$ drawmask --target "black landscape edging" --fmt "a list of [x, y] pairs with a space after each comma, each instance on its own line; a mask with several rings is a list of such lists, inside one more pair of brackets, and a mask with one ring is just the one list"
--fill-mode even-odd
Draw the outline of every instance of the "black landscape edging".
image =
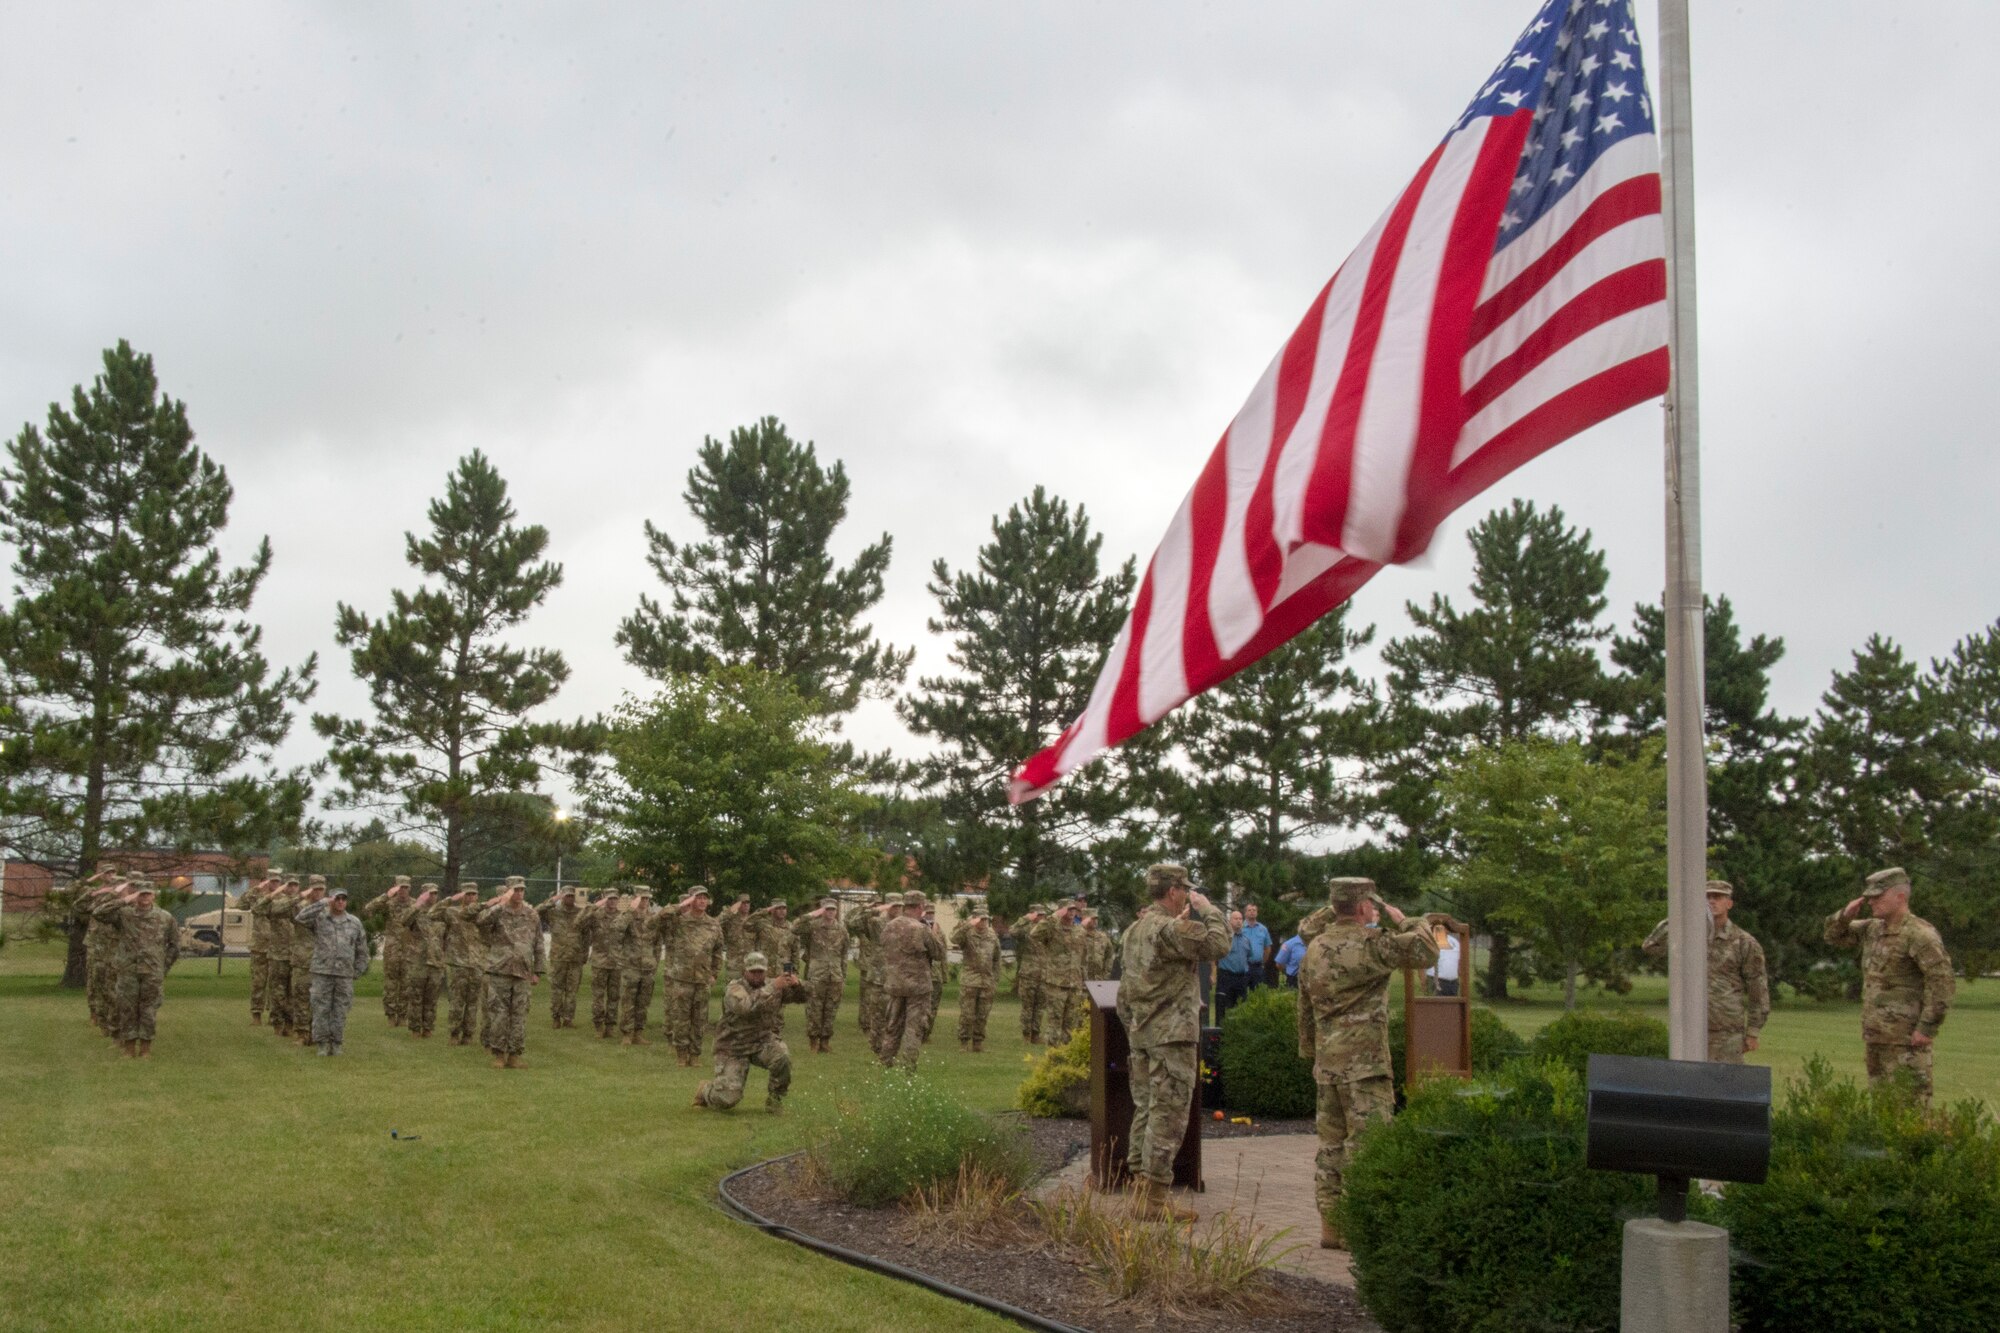
[[1044, 1333], [1090, 1333], [1086, 1329], [1045, 1318], [1027, 1310], [960, 1287], [911, 1268], [816, 1238], [762, 1216], [737, 1199], [730, 1189], [732, 1181], [801, 1155], [796, 1152], [758, 1162], [726, 1175], [717, 1186], [718, 1196], [724, 1206], [741, 1220], [773, 1236], [861, 1268], [927, 1288], [943, 1296], [984, 1309]]

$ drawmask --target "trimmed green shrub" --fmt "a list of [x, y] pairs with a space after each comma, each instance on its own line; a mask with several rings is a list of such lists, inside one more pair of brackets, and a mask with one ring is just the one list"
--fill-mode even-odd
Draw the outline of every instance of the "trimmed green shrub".
[[1090, 1088], [1090, 1042], [1088, 1025], [1074, 1031], [1070, 1040], [1061, 1046], [1049, 1048], [1035, 1061], [1029, 1075], [1017, 1089], [1015, 1106], [1028, 1115], [1040, 1118], [1083, 1118], [1089, 1114]]
[[[1474, 1004], [1471, 1009], [1471, 1051], [1472, 1073], [1479, 1075], [1497, 1072], [1509, 1062], [1527, 1054], [1529, 1042], [1513, 1030], [1491, 1009]], [[1406, 1023], [1403, 1013], [1399, 1010], [1390, 1019], [1388, 1031], [1391, 1053], [1395, 1091], [1400, 1102], [1405, 1094]]]
[[1982, 1105], [1970, 1102], [1928, 1115], [1901, 1086], [1870, 1089], [1835, 1075], [1817, 1056], [1788, 1087], [1784, 1105], [1774, 1117], [1770, 1174], [1764, 1185], [1728, 1187], [1718, 1211], [1739, 1261], [1733, 1284], [1737, 1318], [1746, 1333], [1768, 1330], [1869, 1330], [1873, 1333], [1986, 1333], [2000, 1327], [2000, 1133]]
[[1288, 1119], [1309, 1118], [1315, 1114], [1317, 1101], [1311, 1062], [1298, 1055], [1297, 992], [1288, 988], [1258, 987], [1230, 1009], [1223, 1019], [1220, 1056], [1224, 1093], [1229, 1109], [1249, 1115]]
[[1650, 1210], [1651, 1179], [1585, 1168], [1585, 1092], [1581, 1078], [1563, 1065], [1515, 1061], [1491, 1079], [1429, 1081], [1414, 1092], [1402, 1114], [1365, 1132], [1346, 1175], [1340, 1221], [1352, 1252], [1359, 1295], [1388, 1333], [1515, 1333], [1519, 1330], [1612, 1330], [1618, 1326], [1622, 1222]]
[[1529, 1045], [1529, 1055], [1538, 1062], [1560, 1062], [1583, 1078], [1590, 1053], [1665, 1058], [1669, 1056], [1669, 1033], [1665, 1024], [1643, 1013], [1634, 1012], [1577, 1010], [1567, 1013], [1543, 1028]]
[[827, 1119], [817, 1127], [807, 1152], [810, 1169], [834, 1196], [862, 1207], [880, 1207], [902, 1200], [919, 1189], [956, 1178], [966, 1164], [1023, 1189], [1035, 1172], [1022, 1132], [979, 1113], [941, 1087], [919, 1076], [887, 1071], [880, 1080], [860, 1091], [837, 1093]]

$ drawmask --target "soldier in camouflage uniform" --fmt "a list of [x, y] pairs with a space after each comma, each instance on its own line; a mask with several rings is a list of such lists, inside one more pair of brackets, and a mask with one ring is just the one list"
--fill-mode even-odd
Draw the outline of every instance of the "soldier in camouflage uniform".
[[410, 907], [411, 876], [395, 876], [391, 888], [368, 905], [367, 915], [378, 924], [376, 928], [382, 939], [383, 983], [382, 995], [383, 1011], [391, 1027], [403, 1027], [407, 1016], [405, 985], [407, 961], [419, 946], [401, 923]]
[[480, 903], [476, 881], [461, 881], [459, 892], [449, 899], [433, 906], [429, 911], [441, 921], [447, 974], [449, 1044], [456, 1046], [472, 1045], [476, 1017], [483, 1009], [485, 946], [476, 918]]
[[433, 1034], [440, 999], [446, 983], [445, 918], [437, 912], [439, 890], [435, 883], [424, 883], [417, 897], [405, 908], [397, 925], [411, 941], [404, 956], [404, 1009], [406, 1024], [413, 1038], [427, 1039]]
[[674, 1046], [679, 1067], [692, 1067], [700, 1058], [707, 1028], [709, 994], [725, 963], [721, 926], [717, 918], [708, 914], [708, 890], [697, 885], [669, 912], [661, 913], [659, 932], [663, 948], [664, 1000], [663, 1027], [666, 1039]]
[[270, 926], [267, 918], [257, 913], [256, 907], [282, 884], [282, 871], [274, 868], [267, 871], [263, 879], [252, 885], [237, 902], [236, 908], [250, 916], [251, 928], [250, 961], [251, 985], [251, 1009], [253, 1025], [261, 1025], [267, 1004], [270, 966]]
[[924, 1018], [921, 1041], [926, 1045], [930, 1041], [938, 1013], [941, 1009], [941, 1002], [949, 971], [948, 950], [944, 934], [937, 925], [934, 912], [927, 909], [923, 917], [926, 928], [937, 941], [939, 952], [931, 967], [931, 984], [930, 1007]]
[[[1922, 1104], [1928, 1107], [1932, 1093], [1933, 1042], [1953, 1000], [1956, 986], [1951, 960], [1935, 927], [1909, 911], [1911, 881], [1905, 869], [1895, 866], [1869, 875], [1861, 895], [1827, 919], [1824, 940], [1835, 947], [1860, 947], [1863, 978], [1862, 1027], [1867, 1071], [1872, 1086], [1907, 1071]], [[1856, 920], [1865, 905], [1873, 919]]]
[[722, 930], [727, 959], [727, 965], [733, 977], [741, 977], [743, 973], [743, 961], [753, 949], [750, 930], [751, 901], [748, 895], [739, 895], [732, 905], [721, 914], [719, 923]]
[[751, 949], [764, 955], [770, 970], [775, 974], [799, 972], [799, 945], [787, 916], [788, 908], [784, 900], [773, 900], [765, 908], [751, 914], [748, 920], [747, 929]]
[[97, 916], [95, 908], [116, 899], [128, 886], [125, 877], [114, 869], [105, 868], [84, 881], [75, 910], [85, 918], [85, 968], [87, 1009], [92, 1023], [107, 1036], [116, 1040], [115, 962], [117, 931], [115, 923]]
[[483, 1034], [495, 1068], [522, 1068], [527, 1016], [531, 991], [546, 968], [546, 951], [539, 916], [525, 901], [524, 884], [510, 883], [503, 893], [480, 910], [476, 917], [488, 945], [485, 969], [485, 1016]]
[[1043, 962], [1036, 932], [1043, 923], [1046, 913], [1039, 905], [1027, 912], [1014, 932], [1016, 959], [1016, 992], [1020, 1002], [1020, 1026], [1023, 1039], [1031, 1044], [1040, 1044], [1043, 1024]]
[[957, 1036], [961, 1049], [977, 1053], [983, 1052], [987, 1024], [997, 983], [1000, 961], [1000, 943], [998, 935], [991, 928], [987, 912], [979, 909], [953, 930], [951, 944], [961, 953], [959, 1013]]
[[[1440, 951], [1428, 918], [1408, 918], [1392, 905], [1378, 904], [1371, 879], [1339, 878], [1330, 881], [1329, 917], [1322, 917], [1300, 969], [1298, 995], [1299, 1052], [1312, 1060], [1318, 1100], [1316, 1125], [1320, 1142], [1315, 1164], [1315, 1193], [1322, 1219], [1322, 1248], [1338, 1248], [1343, 1240], [1333, 1216], [1343, 1188], [1344, 1173], [1358, 1138], [1368, 1124], [1393, 1114], [1394, 1094], [1387, 1032], [1389, 979], [1399, 968], [1424, 968], [1434, 964]], [[1394, 928], [1372, 929], [1385, 911]]]
[[810, 1048], [818, 1053], [830, 1053], [830, 1041], [845, 988], [849, 934], [841, 919], [838, 902], [828, 896], [812, 911], [807, 913], [792, 927], [799, 955], [803, 959], [807, 1001], [807, 1026]]
[[1094, 913], [1085, 912], [1082, 918], [1084, 949], [1084, 980], [1097, 981], [1112, 979], [1117, 947], [1111, 937], [1100, 929], [1098, 918]]
[[804, 1000], [801, 982], [797, 975], [783, 974], [767, 982], [768, 962], [759, 951], [744, 956], [744, 976], [731, 982], [724, 993], [722, 1019], [717, 1034], [714, 1076], [696, 1087], [692, 1104], [698, 1108], [731, 1109], [741, 1101], [750, 1066], [768, 1070], [767, 1111], [778, 1113], [790, 1084], [791, 1062], [783, 1037], [783, 1006]]
[[603, 889], [586, 910], [581, 923], [582, 934], [587, 946], [587, 959], [591, 973], [591, 988], [593, 1026], [601, 1039], [610, 1039], [618, 1029], [620, 986], [617, 961], [612, 940], [615, 914], [621, 910], [622, 901], [615, 889]]
[[[267, 996], [267, 1013], [271, 1032], [281, 1037], [290, 1037], [293, 1021], [291, 1003], [291, 920], [302, 892], [297, 875], [286, 875], [278, 888], [264, 897], [256, 909], [257, 915], [266, 922], [269, 935], [269, 950]], [[309, 1021], [309, 1015], [301, 1014], [298, 1021], [303, 1024]]]
[[[1707, 1010], [1708, 1060], [1741, 1064], [1745, 1053], [1757, 1050], [1761, 1030], [1769, 1016], [1770, 1002], [1765, 956], [1760, 944], [1748, 933], [1728, 920], [1733, 902], [1733, 887], [1725, 881], [1711, 879], [1704, 888], [1710, 915], [1707, 950], [1708, 1000]], [[1669, 922], [1663, 919], [1642, 944], [1642, 950], [1650, 956], [1667, 957]]]
[[1169, 1199], [1174, 1160], [1187, 1134], [1199, 1062], [1200, 1001], [1195, 966], [1221, 958], [1230, 948], [1230, 934], [1224, 914], [1193, 886], [1185, 867], [1169, 863], [1150, 866], [1145, 879], [1150, 902], [1124, 935], [1122, 959], [1123, 979], [1116, 1007], [1130, 1044], [1129, 1077], [1133, 1109], [1126, 1156], [1140, 1213], [1192, 1221], [1193, 1212], [1174, 1206]]
[[108, 924], [113, 932], [109, 944], [116, 977], [113, 1016], [113, 1035], [129, 1057], [148, 1058], [155, 1035], [157, 1012], [163, 998], [164, 978], [179, 954], [179, 925], [170, 914], [158, 908], [151, 882], [137, 877], [121, 893], [100, 899], [91, 910], [94, 919]]
[[587, 948], [584, 925], [585, 907], [577, 904], [575, 886], [562, 886], [553, 898], [541, 905], [537, 912], [551, 937], [549, 943], [552, 1025], [557, 1028], [573, 1027], [581, 976]]
[[1032, 931], [1041, 974], [1042, 1039], [1045, 1045], [1060, 1046], [1070, 1039], [1075, 1015], [1078, 1011], [1084, 972], [1082, 930], [1076, 923], [1078, 912], [1073, 904], [1065, 904], [1052, 916], [1039, 921]]
[[884, 1067], [900, 1066], [914, 1072], [919, 1058], [926, 1017], [931, 1006], [932, 966], [944, 956], [943, 944], [922, 919], [926, 901], [922, 892], [913, 890], [903, 894], [903, 910], [897, 918], [884, 924], [881, 934], [881, 955], [888, 1005], [874, 1048]]
[[651, 999], [656, 988], [658, 935], [652, 924], [650, 887], [637, 884], [627, 897], [623, 909], [605, 923], [612, 942], [620, 977], [619, 1024], [622, 1045], [650, 1045], [643, 1034], [648, 1021]]
[[355, 979], [367, 973], [370, 963], [370, 946], [365, 928], [357, 916], [347, 911], [348, 890], [336, 888], [329, 897], [316, 898], [299, 910], [294, 920], [295, 935], [303, 933], [314, 941], [309, 970], [310, 978], [311, 1040], [323, 1057], [340, 1055], [344, 1038], [345, 1024], [352, 1005]]
[[867, 1040], [870, 1050], [874, 1050], [887, 1007], [887, 995], [881, 963], [881, 934], [885, 924], [901, 913], [901, 903], [898, 899], [885, 903], [868, 904], [856, 907], [849, 914], [848, 929], [856, 940], [861, 973], [858, 1007], [860, 1027]]
[[297, 927], [296, 918], [298, 910], [325, 897], [327, 890], [325, 876], [315, 874], [308, 877], [305, 892], [292, 898], [292, 926], [289, 938], [291, 1035], [300, 1047], [312, 1046], [311, 972], [315, 945], [313, 931]]

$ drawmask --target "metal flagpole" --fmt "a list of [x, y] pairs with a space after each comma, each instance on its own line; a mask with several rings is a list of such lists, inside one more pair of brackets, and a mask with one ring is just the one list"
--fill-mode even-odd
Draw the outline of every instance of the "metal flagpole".
[[1687, 0], [1660, 0], [1662, 169], [1666, 237], [1671, 378], [1665, 404], [1666, 581], [1664, 599], [1668, 784], [1669, 994], [1670, 1055], [1676, 1060], [1703, 1060], [1707, 1054], [1707, 911], [1705, 903], [1707, 815], [1704, 726], [1704, 604], [1701, 569], [1694, 192]]

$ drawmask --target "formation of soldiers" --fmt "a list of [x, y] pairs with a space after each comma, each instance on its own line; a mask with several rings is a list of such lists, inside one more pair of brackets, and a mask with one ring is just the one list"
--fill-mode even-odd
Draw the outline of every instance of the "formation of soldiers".
[[179, 926], [172, 916], [157, 906], [155, 886], [143, 876], [127, 877], [114, 867], [105, 867], [82, 882], [78, 910], [86, 914], [86, 1003], [92, 1024], [131, 1058], [150, 1058], [167, 973], [179, 955]]
[[1020, 1019], [1022, 1038], [1031, 1044], [1060, 1045], [1068, 1041], [1083, 1013], [1084, 982], [1111, 978], [1118, 947], [1099, 927], [1097, 915], [1088, 909], [1081, 894], [1066, 903], [1038, 905], [1023, 916], [1023, 930], [1016, 933], [1017, 957], [1016, 987], [1021, 1006]]

